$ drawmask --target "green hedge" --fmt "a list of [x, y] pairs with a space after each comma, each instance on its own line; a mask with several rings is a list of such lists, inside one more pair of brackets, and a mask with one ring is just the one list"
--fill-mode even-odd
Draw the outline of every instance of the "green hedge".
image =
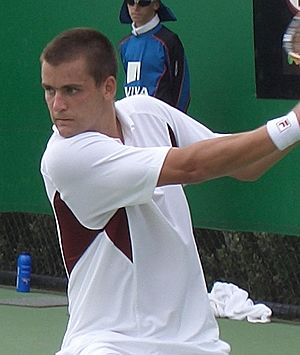
[[262, 300], [284, 304], [300, 305], [300, 238], [293, 236], [286, 236], [263, 233], [239, 232], [229, 232], [200, 229], [195, 230], [195, 237], [207, 282], [209, 290], [215, 281], [231, 282], [244, 289], [249, 292], [249, 296], [255, 300]]

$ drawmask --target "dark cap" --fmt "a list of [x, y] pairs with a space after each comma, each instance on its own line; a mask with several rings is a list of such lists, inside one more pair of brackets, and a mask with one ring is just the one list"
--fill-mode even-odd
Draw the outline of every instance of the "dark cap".
[[[160, 21], [175, 21], [177, 20], [175, 16], [171, 10], [160, 1], [160, 6], [157, 12], [158, 15], [160, 19]], [[131, 18], [129, 14], [128, 9], [126, 2], [126, 0], [124, 0], [121, 8], [119, 18], [121, 23], [127, 24], [131, 24], [132, 22]]]

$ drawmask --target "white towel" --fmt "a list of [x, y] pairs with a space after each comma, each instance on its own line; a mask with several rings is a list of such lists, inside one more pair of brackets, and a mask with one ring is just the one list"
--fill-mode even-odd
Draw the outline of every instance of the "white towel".
[[272, 310], [264, 304], [254, 304], [252, 300], [248, 296], [248, 292], [231, 283], [215, 282], [212, 289], [208, 296], [209, 296], [210, 304], [214, 312], [214, 315], [221, 318], [224, 317], [237, 320], [247, 319], [249, 322], [256, 323], [265, 323], [270, 322], [270, 318], [272, 314]]

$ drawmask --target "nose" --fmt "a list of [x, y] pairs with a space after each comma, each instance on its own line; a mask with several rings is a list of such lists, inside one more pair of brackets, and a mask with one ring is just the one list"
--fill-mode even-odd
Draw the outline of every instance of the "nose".
[[52, 104], [52, 108], [54, 112], [60, 112], [66, 109], [66, 102], [61, 93], [57, 92], [56, 92], [54, 96]]

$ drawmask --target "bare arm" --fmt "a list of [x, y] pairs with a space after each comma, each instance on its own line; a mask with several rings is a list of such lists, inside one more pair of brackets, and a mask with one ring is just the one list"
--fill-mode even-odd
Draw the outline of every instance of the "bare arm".
[[183, 148], [174, 148], [170, 150], [166, 158], [159, 178], [158, 185], [175, 184], [184, 184], [199, 183], [223, 176], [230, 176], [244, 180], [254, 180], [280, 159], [287, 154], [288, 149], [285, 151], [279, 151], [273, 143], [267, 132], [266, 126], [253, 131], [202, 141]]
[[[237, 178], [241, 180], [254, 180], [258, 178], [265, 172], [269, 169], [277, 162], [289, 153], [298, 143], [294, 143], [293, 145], [287, 148], [283, 152], [277, 149], [272, 153], [266, 156], [261, 157], [261, 159], [249, 165], [245, 168], [240, 169], [235, 172], [232, 176]], [[300, 116], [300, 102], [293, 109], [293, 110], [297, 117], [299, 124]]]
[[239, 180], [248, 181], [254, 181], [258, 179], [260, 177], [274, 165], [291, 151], [292, 148], [287, 148], [284, 152], [277, 150], [273, 153], [267, 156], [262, 158], [254, 163], [244, 168], [240, 169], [239, 169], [233, 174], [231, 176]]

